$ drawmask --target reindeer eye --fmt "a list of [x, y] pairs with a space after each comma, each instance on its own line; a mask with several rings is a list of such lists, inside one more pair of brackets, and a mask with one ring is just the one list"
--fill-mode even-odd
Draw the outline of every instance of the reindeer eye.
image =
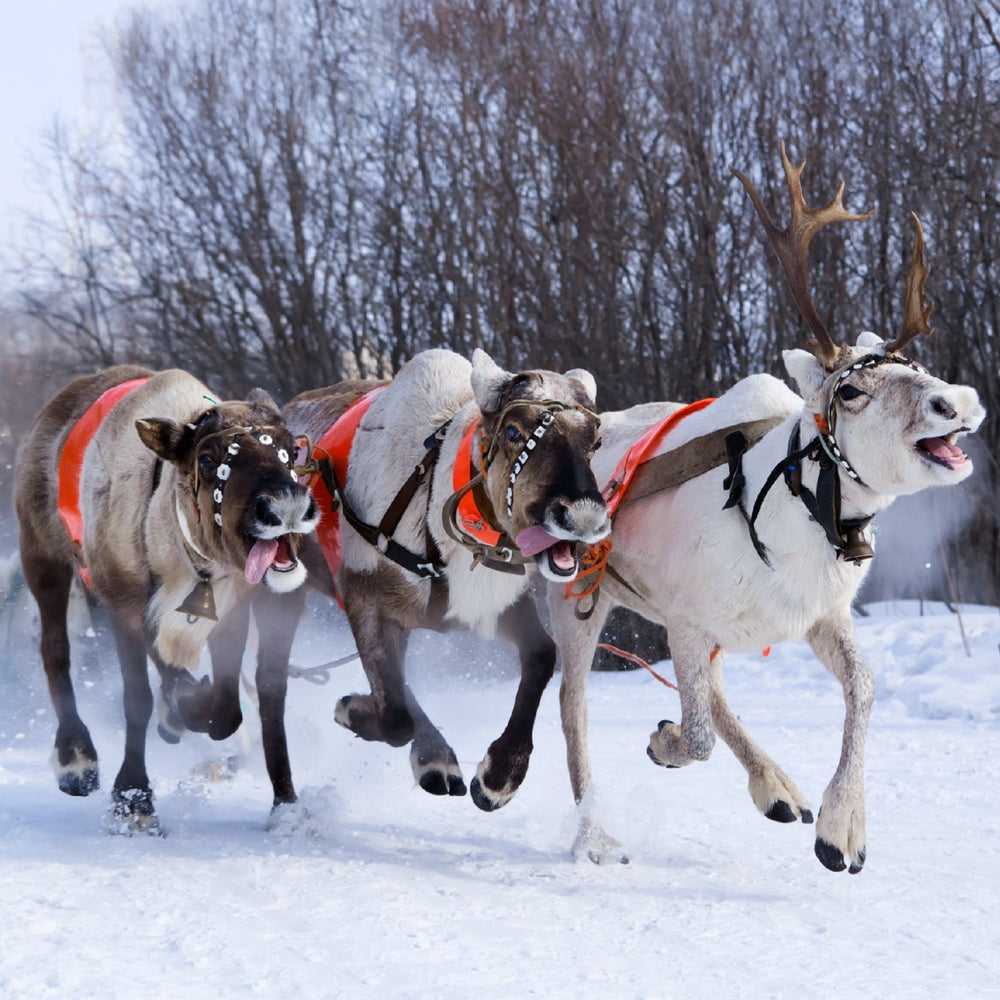
[[849, 384], [844, 384], [837, 390], [837, 394], [843, 401], [849, 401], [860, 397], [866, 393], [854, 386]]
[[508, 441], [514, 443], [520, 443], [524, 441], [524, 438], [519, 429], [515, 425], [509, 424], [505, 430], [506, 436]]
[[215, 462], [208, 454], [201, 454], [198, 458], [198, 463], [200, 471], [204, 474], [209, 474], [213, 472], [217, 466]]

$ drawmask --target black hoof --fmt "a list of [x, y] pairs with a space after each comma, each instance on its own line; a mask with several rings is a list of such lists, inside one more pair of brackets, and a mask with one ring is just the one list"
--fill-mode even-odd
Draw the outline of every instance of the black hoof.
[[470, 793], [471, 797], [475, 805], [480, 809], [486, 812], [492, 812], [499, 808], [501, 804], [496, 802], [485, 795], [478, 777], [478, 775], [471, 780]]
[[789, 823], [796, 822], [798, 818], [788, 803], [783, 800], [776, 800], [765, 813], [766, 818], [779, 823]]
[[804, 824], [812, 824], [814, 821], [813, 815], [811, 811], [807, 809], [802, 809], [801, 819]]
[[657, 728], [658, 731], [662, 731], [663, 728], [668, 725], [673, 725], [672, 720], [665, 719], [658, 721]]
[[849, 866], [849, 874], [857, 874], [861, 872], [866, 860], [866, 852], [863, 848], [859, 853], [858, 858]]
[[58, 786], [61, 791], [69, 795], [82, 797], [90, 794], [99, 788], [99, 772], [96, 766], [84, 768], [82, 772], [63, 773], [58, 780]]
[[464, 780], [459, 776], [453, 776], [449, 784], [449, 795], [459, 797], [467, 794], [467, 789]]
[[127, 835], [144, 834], [161, 837], [165, 832], [161, 829], [153, 804], [152, 792], [148, 789], [130, 789], [120, 790], [116, 788], [112, 793], [112, 805], [108, 827], [110, 832]]
[[823, 865], [829, 870], [836, 872], [844, 871], [847, 867], [842, 854], [840, 850], [828, 842], [818, 838], [816, 839], [814, 848], [816, 856]]
[[433, 795], [443, 796], [449, 794], [448, 784], [445, 775], [439, 771], [428, 771], [421, 775], [419, 782], [421, 788], [425, 791]]

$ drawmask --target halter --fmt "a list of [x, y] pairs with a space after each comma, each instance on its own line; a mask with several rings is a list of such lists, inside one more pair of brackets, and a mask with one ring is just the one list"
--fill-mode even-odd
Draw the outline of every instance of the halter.
[[[926, 371], [922, 366], [900, 355], [890, 354], [872, 354], [852, 363], [837, 373], [830, 382], [823, 415], [813, 414], [818, 436], [804, 447], [800, 447], [799, 423], [795, 425], [790, 437], [786, 455], [772, 470], [754, 503], [752, 513], [748, 515], [742, 501], [744, 482], [741, 465], [747, 443], [735, 435], [727, 440], [729, 455], [729, 475], [723, 484], [730, 494], [723, 510], [737, 506], [747, 524], [752, 543], [759, 557], [770, 566], [767, 550], [756, 535], [755, 522], [767, 493], [779, 477], [783, 477], [790, 492], [804, 503], [813, 519], [821, 526], [829, 542], [843, 559], [858, 565], [874, 556], [874, 551], [863, 535], [873, 516], [847, 520], [841, 520], [841, 489], [838, 470], [842, 470], [859, 485], [867, 486], [844, 455], [835, 437], [837, 392], [844, 380], [856, 371], [889, 363], [902, 364], [916, 371]], [[801, 460], [806, 458], [819, 462], [819, 472], [815, 494], [802, 485]]]
[[483, 450], [482, 473], [484, 477], [490, 466], [495, 459], [500, 443], [499, 435], [508, 414], [513, 408], [520, 406], [538, 406], [544, 408], [537, 425], [526, 441], [523, 449], [517, 458], [510, 474], [505, 499], [507, 517], [512, 517], [514, 487], [518, 478], [538, 444], [554, 421], [557, 414], [567, 411], [579, 411], [600, 420], [598, 414], [586, 407], [554, 400], [541, 400], [515, 399], [508, 403], [497, 417], [496, 429]]
[[[505, 498], [506, 515], [512, 518], [514, 487], [526, 464], [559, 413], [575, 410], [600, 420], [599, 415], [585, 406], [554, 400], [537, 400], [518, 398], [507, 403], [496, 418], [496, 429], [487, 441], [478, 436], [478, 422], [469, 427], [467, 435], [478, 439], [482, 470], [472, 476], [466, 484], [457, 487], [445, 502], [442, 511], [443, 527], [452, 539], [473, 553], [473, 568], [482, 563], [490, 568], [513, 573], [524, 573], [523, 566], [531, 560], [522, 554], [516, 544], [495, 521], [494, 513], [485, 489], [486, 477], [499, 449], [501, 432], [508, 414], [514, 407], [527, 406], [542, 408], [537, 425], [528, 437], [509, 475]], [[470, 501], [475, 515], [474, 519], [480, 526], [481, 537], [471, 534], [467, 526]]]
[[[227, 458], [217, 466], [215, 474], [215, 485], [213, 491], [213, 519], [217, 533], [221, 533], [223, 524], [222, 509], [225, 488], [231, 476], [233, 464], [241, 449], [241, 439], [248, 435], [257, 439], [261, 444], [272, 448], [294, 482], [298, 481], [294, 460], [286, 448], [276, 442], [272, 433], [277, 429], [275, 425], [266, 425], [262, 427], [244, 426], [228, 427], [212, 433], [202, 439], [201, 446], [211, 438], [228, 436], [232, 438], [226, 450]], [[196, 463], [192, 485], [193, 493], [196, 497], [200, 484], [200, 472]], [[194, 429], [202, 422], [209, 411], [205, 412], [195, 424], [188, 425]]]
[[814, 415], [820, 445], [829, 458], [841, 468], [855, 481], [863, 486], [867, 485], [843, 454], [834, 435], [837, 416], [835, 405], [838, 390], [843, 382], [856, 371], [866, 368], [873, 368], [888, 363], [902, 364], [916, 371], [922, 372], [926, 370], [917, 363], [900, 355], [892, 354], [871, 354], [843, 368], [830, 383], [825, 411], [822, 417], [818, 414]]

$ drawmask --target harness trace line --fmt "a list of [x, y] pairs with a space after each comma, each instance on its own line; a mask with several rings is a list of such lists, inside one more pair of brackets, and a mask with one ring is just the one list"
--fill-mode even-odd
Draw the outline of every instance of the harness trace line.
[[647, 670], [653, 677], [666, 686], [674, 690], [679, 690], [678, 686], [660, 674], [644, 659], [636, 654], [628, 652], [608, 643], [603, 642], [599, 642], [596, 647], [606, 650], [619, 657], [629, 661]]

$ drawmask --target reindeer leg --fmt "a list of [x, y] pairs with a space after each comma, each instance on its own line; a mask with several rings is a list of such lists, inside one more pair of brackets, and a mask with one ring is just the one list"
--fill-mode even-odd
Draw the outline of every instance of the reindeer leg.
[[471, 783], [470, 793], [476, 805], [485, 811], [492, 811], [506, 804], [519, 788], [525, 777], [532, 748], [532, 731], [541, 697], [554, 669], [556, 653], [555, 644], [542, 627], [531, 594], [525, 593], [499, 617], [498, 633], [517, 645], [521, 661], [522, 673], [512, 712], [505, 730], [490, 746]]
[[704, 636], [694, 630], [675, 625], [669, 631], [671, 653], [681, 701], [682, 719], [680, 725], [668, 720], [662, 720], [650, 737], [647, 754], [654, 763], [666, 767], [679, 767], [710, 758], [715, 740], [711, 711], [712, 695], [710, 681], [712, 655]]
[[153, 711], [153, 697], [147, 670], [147, 649], [142, 634], [128, 627], [116, 614], [111, 613], [111, 621], [123, 678], [126, 733], [125, 752], [123, 762], [115, 780], [112, 796], [112, 817], [121, 832], [159, 832], [159, 823], [155, 813], [145, 762], [145, 744], [147, 727]]
[[806, 636], [818, 659], [841, 681], [846, 706], [841, 757], [836, 771], [824, 793], [822, 806], [817, 822], [815, 853], [823, 865], [833, 871], [842, 871], [849, 866], [850, 874], [860, 873], [866, 859], [866, 828], [864, 778], [864, 743], [874, 698], [874, 678], [856, 645], [849, 612], [842, 612], [815, 625]]
[[601, 593], [590, 617], [582, 622], [575, 615], [577, 601], [563, 598], [561, 585], [549, 586], [548, 597], [553, 630], [561, 661], [560, 711], [570, 780], [579, 815], [578, 827], [572, 850], [573, 856], [578, 859], [587, 858], [597, 864], [609, 862], [628, 863], [629, 857], [619, 842], [605, 831], [593, 814], [594, 804], [591, 789], [591, 770], [587, 740], [588, 716], [586, 697], [587, 685], [597, 643], [606, 618], [614, 603]]
[[223, 740], [235, 733], [242, 722], [239, 687], [243, 658], [249, 626], [250, 602], [244, 601], [228, 613], [209, 635], [208, 644], [211, 656], [213, 681], [207, 726], [208, 735], [214, 740]]
[[288, 663], [296, 629], [306, 602], [305, 587], [281, 595], [264, 591], [256, 599], [253, 606], [259, 634], [258, 664], [256, 676], [265, 760], [274, 793], [273, 807], [295, 802], [296, 796], [292, 780], [284, 720], [288, 675]]
[[340, 699], [335, 712], [335, 721], [364, 739], [385, 742], [396, 747], [406, 745], [414, 737], [415, 725], [409, 708], [403, 667], [409, 631], [387, 611], [386, 587], [380, 587], [379, 575], [348, 572], [343, 575], [342, 587], [345, 609], [371, 690], [369, 695], [350, 694]]
[[427, 792], [437, 795], [461, 796], [466, 794], [467, 789], [454, 751], [428, 717], [407, 685], [407, 703], [415, 728], [410, 753], [410, 764], [418, 784]]
[[804, 823], [813, 823], [813, 814], [808, 803], [788, 776], [751, 738], [729, 707], [724, 695], [722, 672], [724, 653], [719, 647], [710, 658], [711, 714], [715, 731], [727, 744], [749, 775], [748, 787], [756, 807], [769, 819], [784, 823], [794, 822], [800, 819]]
[[30, 554], [38, 547], [22, 536], [21, 547], [24, 576], [30, 591], [38, 604], [41, 628], [40, 649], [51, 698], [58, 720], [52, 763], [60, 790], [70, 795], [85, 796], [99, 788], [99, 773], [97, 753], [88, 730], [79, 716], [70, 673], [70, 646], [66, 619], [73, 569], [65, 563]]

